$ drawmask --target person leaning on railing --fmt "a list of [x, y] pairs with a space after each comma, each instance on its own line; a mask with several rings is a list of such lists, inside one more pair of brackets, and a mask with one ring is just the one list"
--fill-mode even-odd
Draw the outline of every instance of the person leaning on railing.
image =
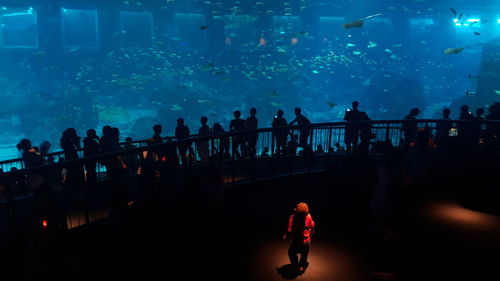
[[18, 150], [22, 151], [22, 158], [24, 165], [25, 168], [27, 168], [39, 166], [43, 164], [43, 159], [40, 153], [35, 150], [32, 146], [32, 142], [29, 139], [23, 138], [16, 146]]

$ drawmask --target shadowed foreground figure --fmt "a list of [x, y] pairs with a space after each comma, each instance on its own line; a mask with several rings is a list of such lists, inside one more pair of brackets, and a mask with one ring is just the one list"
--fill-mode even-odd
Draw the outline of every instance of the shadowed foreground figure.
[[[286, 235], [285, 233], [282, 239], [286, 239], [288, 233], [288, 235], [292, 236], [292, 241], [289, 247], [288, 252], [289, 258], [293, 269], [298, 270], [299, 273], [303, 273], [308, 265], [307, 259], [310, 247], [311, 238], [310, 237], [311, 233], [313, 233], [315, 225], [312, 217], [309, 212], [309, 206], [305, 203], [299, 203], [294, 209], [293, 214], [290, 216]], [[300, 252], [300, 263], [298, 258]]]

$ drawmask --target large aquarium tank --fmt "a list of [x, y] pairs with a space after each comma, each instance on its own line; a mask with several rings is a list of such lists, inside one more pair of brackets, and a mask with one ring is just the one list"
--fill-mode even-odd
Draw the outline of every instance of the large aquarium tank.
[[29, 138], [36, 146], [47, 139], [52, 145], [52, 152], [60, 150], [59, 139], [63, 130], [73, 126], [83, 138], [87, 129], [93, 128], [100, 132], [104, 124], [120, 128], [122, 140], [128, 137], [139, 140], [151, 137], [153, 124], [162, 124], [165, 136], [173, 135], [177, 117], [183, 117], [193, 133], [198, 132], [200, 116], [208, 116], [210, 126], [216, 122], [227, 128], [235, 110], [240, 110], [246, 118], [251, 107], [258, 108], [259, 127], [269, 127], [277, 110], [284, 109], [286, 120], [293, 120], [293, 107], [301, 107], [305, 115], [313, 122], [342, 121], [346, 109], [357, 99], [360, 103], [360, 109], [367, 112], [372, 120], [402, 119], [413, 106], [421, 108], [420, 118], [440, 118], [442, 108], [449, 107], [455, 119], [462, 104], [468, 104], [472, 108], [487, 107], [500, 98], [500, 2], [483, 0], [357, 0], [238, 0], [69, 0], [63, 1], [41, 0], [1, 0], [0, 8], [0, 160], [20, 157], [15, 145], [23, 138]]

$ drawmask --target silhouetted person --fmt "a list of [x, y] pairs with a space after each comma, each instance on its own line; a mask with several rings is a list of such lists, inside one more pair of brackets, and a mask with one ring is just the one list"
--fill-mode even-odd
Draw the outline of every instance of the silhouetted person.
[[51, 144], [49, 141], [45, 140], [40, 145], [40, 149], [39, 151], [41, 155], [44, 159], [44, 163], [46, 164], [50, 164], [54, 163], [54, 158], [55, 157], [47, 155], [50, 153], [51, 145]]
[[[203, 163], [208, 163], [209, 157], [209, 141], [207, 140], [205, 141], [201, 141], [196, 144], [198, 152], [200, 158]], [[201, 126], [198, 131], [198, 135], [201, 136], [206, 136], [210, 134], [210, 127], [206, 124], [208, 123], [208, 119], [206, 116], [202, 116], [200, 120]]]
[[[94, 129], [89, 129], [86, 133], [87, 136], [83, 139], [83, 145], [84, 157], [86, 158], [100, 153], [99, 143], [99, 139], [97, 133]], [[97, 160], [85, 160], [84, 164], [86, 171], [86, 179], [87, 183], [95, 183], [97, 179], [96, 174], [96, 168]]]
[[[64, 131], [60, 140], [60, 145], [64, 152], [65, 161], [75, 160], [79, 158], [78, 154], [78, 150], [81, 149], [80, 140], [81, 139], [74, 128], [69, 128]], [[66, 183], [71, 186], [80, 184], [84, 182], [84, 174], [83, 165], [79, 163], [74, 163], [69, 165], [68, 164], [66, 171], [67, 171], [65, 184]]]
[[402, 127], [401, 129], [403, 133], [403, 138], [404, 142], [403, 143], [404, 147], [408, 147], [409, 144], [415, 139], [417, 131], [417, 120], [416, 116], [421, 113], [420, 112], [419, 108], [412, 108], [409, 113], [410, 114], [406, 115], [403, 121]]
[[[308, 143], [308, 139], [312, 130], [309, 128], [301, 128], [300, 130], [299, 128], [300, 136], [299, 141], [300, 145], [305, 153], [310, 153], [313, 151]], [[301, 108], [297, 107], [294, 110], [296, 117], [293, 121], [291, 121], [289, 125], [293, 125], [296, 123], [300, 126], [307, 126], [311, 124], [311, 123], [308, 118], [305, 117], [301, 112]]]
[[315, 153], [320, 155], [325, 153], [325, 152], [322, 145], [320, 144], [318, 144], [316, 149]]
[[100, 146], [100, 151], [105, 152], [103, 153], [112, 152], [116, 150], [112, 135], [112, 127], [108, 125], [104, 125], [102, 129], [102, 135], [99, 140]]
[[[288, 250], [288, 255], [292, 266], [301, 273], [304, 272], [308, 265], [307, 260], [310, 248], [311, 238], [311, 234], [314, 232], [315, 224], [310, 214], [308, 205], [305, 203], [298, 203], [294, 209], [292, 214], [289, 219], [288, 223], [287, 232], [283, 235], [283, 239], [287, 239], [287, 236], [292, 236], [292, 241]], [[300, 254], [300, 259], [299, 261], [298, 254]]]
[[[177, 121], [177, 126], [175, 130], [175, 137], [180, 141], [185, 140], [190, 137], [190, 132], [189, 128], [185, 125], [184, 124], [184, 119], [182, 118], [178, 118]], [[182, 143], [178, 143], [178, 151], [181, 161], [182, 165], [187, 165], [188, 163], [187, 153], [189, 149], [190, 145], [190, 143], [186, 142], [180, 142]]]
[[[156, 146], [159, 145], [163, 143], [163, 138], [161, 135], [163, 130], [161, 124], [155, 124], [152, 129], [154, 134], [151, 138], [147, 140], [147, 144], [148, 146], [152, 146], [154, 147], [149, 150], [144, 152], [142, 156], [140, 157], [143, 158], [148, 162], [148, 164], [152, 164], [154, 161], [156, 165], [157, 164], [162, 161], [164, 160], [164, 153], [163, 148], [160, 148]], [[149, 163], [149, 161], [153, 162]]]
[[152, 144], [159, 144], [163, 143], [163, 139], [161, 135], [162, 131], [162, 125], [158, 124], [156, 124], [153, 126], [153, 130], [154, 134], [152, 138], [151, 142], [148, 143]]
[[[99, 141], [100, 149], [100, 153], [111, 153], [118, 152], [122, 149], [119, 144], [119, 130], [110, 126], [105, 125], [102, 130], [103, 134]], [[107, 173], [111, 178], [118, 179], [122, 176], [123, 170], [122, 161], [121, 157], [117, 156], [110, 156], [102, 158], [101, 163], [105, 165]]]
[[[346, 126], [344, 140], [346, 147], [347, 152], [353, 152], [357, 151], [357, 149], [359, 138], [360, 128], [360, 124], [356, 123], [352, 124], [347, 123]], [[348, 122], [352, 122], [361, 121], [362, 119], [361, 111], [358, 110], [359, 105], [359, 101], [352, 101], [352, 108], [345, 110], [344, 120]]]
[[277, 114], [274, 118], [272, 123], [273, 133], [273, 137], [275, 141], [276, 145], [276, 154], [280, 155], [285, 154], [288, 135], [288, 127], [287, 129], [288, 124], [286, 120], [283, 116], [284, 114], [283, 110], [278, 110]]
[[[124, 208], [126, 208], [127, 198], [127, 190], [124, 178], [124, 174], [127, 168], [126, 164], [125, 164], [121, 155], [116, 156], [110, 156], [105, 158], [107, 172], [110, 178], [111, 192], [111, 204], [112, 212], [110, 215], [113, 219], [116, 214], [120, 219], [124, 212]], [[110, 127], [106, 129], [106, 134], [101, 138], [100, 147], [102, 153], [116, 153], [123, 150], [119, 143], [120, 135], [119, 129], [115, 127]]]
[[[219, 138], [218, 139], [218, 146], [214, 141], [213, 145], [214, 145], [218, 155], [221, 159], [228, 158], [230, 157], [229, 150], [229, 139], [227, 136], [223, 136]], [[212, 130], [213, 134], [223, 134], [226, 132], [225, 131], [221, 125], [222, 124], [216, 123], [213, 126]]]
[[443, 121], [437, 123], [436, 125], [436, 129], [435, 142], [437, 146], [439, 149], [446, 148], [449, 142], [449, 138], [450, 130], [452, 127], [452, 123], [450, 118], [451, 110], [447, 108], [446, 108], [442, 110], [442, 115], [443, 115], [441, 119], [439, 119]]
[[[244, 150], [245, 139], [243, 135], [237, 135], [232, 138], [232, 156], [236, 158], [240, 158], [243, 156]], [[240, 119], [241, 115], [241, 111], [237, 110], [233, 113], [235, 119], [231, 120], [229, 128], [230, 133], [231, 132], [236, 132], [241, 131], [245, 129], [245, 120]]]
[[165, 143], [165, 150], [166, 164], [165, 168], [175, 168], [179, 167], [179, 155], [178, 155], [176, 146], [169, 137]]
[[21, 151], [22, 153], [22, 157], [21, 155], [24, 165], [24, 167], [27, 168], [39, 166], [43, 164], [43, 159], [40, 154], [40, 153], [35, 151], [35, 150], [32, 146], [32, 142], [28, 139], [24, 138], [16, 145], [17, 149]]
[[477, 108], [476, 111], [476, 120], [484, 120], [484, 116], [483, 116], [485, 112], [484, 108], [480, 107], [482, 108]]
[[[140, 158], [139, 157], [137, 152], [132, 152], [134, 153], [128, 153], [123, 156], [122, 159], [125, 164], [127, 171], [130, 172], [136, 173], [139, 167]], [[128, 151], [135, 149], [136, 147], [133, 142], [133, 140], [131, 137], [127, 137], [124, 144], [123, 145], [123, 150]]]
[[[247, 147], [246, 152], [250, 157], [254, 157], [256, 154], [256, 147], [258, 138], [258, 134], [256, 133], [249, 133], [247, 136]], [[245, 121], [245, 129], [248, 130], [256, 130], [258, 127], [258, 120], [256, 116], [257, 111], [256, 108], [251, 108], [250, 111], [250, 117], [248, 117]]]
[[344, 147], [341, 146], [339, 142], [336, 142], [335, 145], [336, 151], [334, 152], [339, 153], [345, 153], [345, 151]]

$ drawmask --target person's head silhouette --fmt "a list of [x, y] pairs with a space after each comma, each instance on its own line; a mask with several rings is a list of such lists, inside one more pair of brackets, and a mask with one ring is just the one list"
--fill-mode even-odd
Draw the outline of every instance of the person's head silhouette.
[[297, 107], [294, 109], [295, 115], [297, 115], [297, 116], [301, 114], [301, 108]]
[[410, 115], [413, 116], [417, 116], [420, 112], [419, 108], [412, 108], [410, 112]]
[[153, 126], [153, 130], [155, 134], [160, 134], [162, 131], [162, 125], [158, 124], [156, 124]]
[[443, 117], [445, 118], [449, 118], [450, 114], [451, 114], [451, 110], [447, 108], [444, 108], [442, 114], [443, 112]]
[[255, 116], [257, 112], [256, 108], [251, 108], [250, 111], [251, 116]]
[[357, 109], [359, 106], [359, 102], [357, 101], [353, 101], [352, 103], [352, 107], [353, 109]]

